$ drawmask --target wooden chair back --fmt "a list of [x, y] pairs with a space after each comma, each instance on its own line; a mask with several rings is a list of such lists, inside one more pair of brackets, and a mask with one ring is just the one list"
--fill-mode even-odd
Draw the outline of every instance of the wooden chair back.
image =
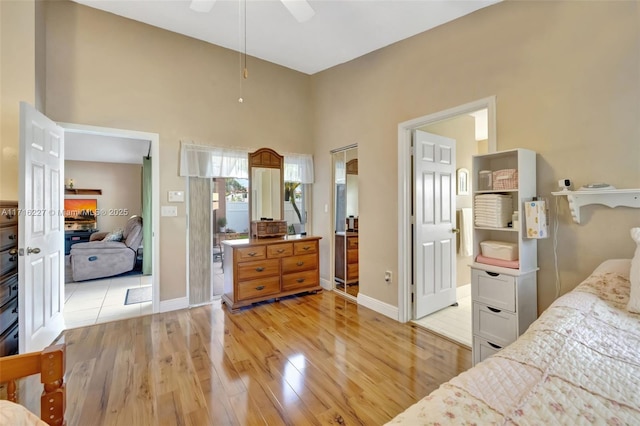
[[41, 352], [35, 352], [4, 357], [0, 357], [0, 383], [7, 383], [7, 400], [17, 403], [16, 390], [16, 380], [25, 377], [35, 374], [40, 374], [44, 389], [41, 396], [41, 419], [48, 424], [54, 426], [61, 426], [65, 424], [64, 417], [66, 398], [65, 388], [63, 380], [65, 372], [65, 344], [48, 346]]

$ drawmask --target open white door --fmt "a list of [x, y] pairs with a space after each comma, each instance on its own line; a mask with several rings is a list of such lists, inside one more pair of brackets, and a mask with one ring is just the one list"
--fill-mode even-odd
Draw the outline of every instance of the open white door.
[[23, 101], [20, 105], [20, 142], [19, 161], [20, 165], [19, 188], [19, 264], [19, 353], [41, 350], [52, 342], [64, 329], [63, 309], [64, 299], [63, 240], [62, 236], [63, 222], [63, 161], [64, 131], [58, 125]]
[[456, 140], [415, 130], [414, 135], [414, 171], [415, 175], [414, 204], [414, 318], [419, 318], [456, 303], [456, 217], [455, 213], [456, 149]]

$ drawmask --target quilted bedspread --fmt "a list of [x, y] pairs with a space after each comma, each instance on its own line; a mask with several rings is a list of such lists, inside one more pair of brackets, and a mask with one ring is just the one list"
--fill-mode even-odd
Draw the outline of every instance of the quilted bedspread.
[[629, 293], [629, 278], [614, 272], [600, 272], [596, 271], [572, 291], [557, 299], [518, 340], [498, 353], [446, 383], [396, 417], [388, 424], [421, 425], [456, 424], [509, 424], [532, 425], [577, 424], [640, 425], [640, 315], [629, 313], [626, 309]]

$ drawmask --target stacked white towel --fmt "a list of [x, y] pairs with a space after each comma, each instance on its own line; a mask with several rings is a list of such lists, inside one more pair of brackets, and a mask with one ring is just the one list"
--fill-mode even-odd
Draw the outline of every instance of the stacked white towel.
[[476, 226], [485, 227], [503, 228], [508, 226], [513, 212], [512, 198], [510, 195], [498, 194], [482, 194], [474, 196], [474, 218]]

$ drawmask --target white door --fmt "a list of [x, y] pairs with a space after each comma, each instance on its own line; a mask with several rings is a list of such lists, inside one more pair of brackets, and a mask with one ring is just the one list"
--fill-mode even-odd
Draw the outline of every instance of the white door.
[[414, 135], [414, 171], [415, 175], [414, 202], [414, 318], [419, 318], [456, 303], [456, 247], [455, 178], [456, 140], [415, 130]]
[[64, 328], [63, 312], [64, 296], [63, 214], [63, 130], [52, 121], [23, 101], [20, 106], [20, 126], [19, 226], [19, 352], [23, 353], [41, 350], [56, 338]]

